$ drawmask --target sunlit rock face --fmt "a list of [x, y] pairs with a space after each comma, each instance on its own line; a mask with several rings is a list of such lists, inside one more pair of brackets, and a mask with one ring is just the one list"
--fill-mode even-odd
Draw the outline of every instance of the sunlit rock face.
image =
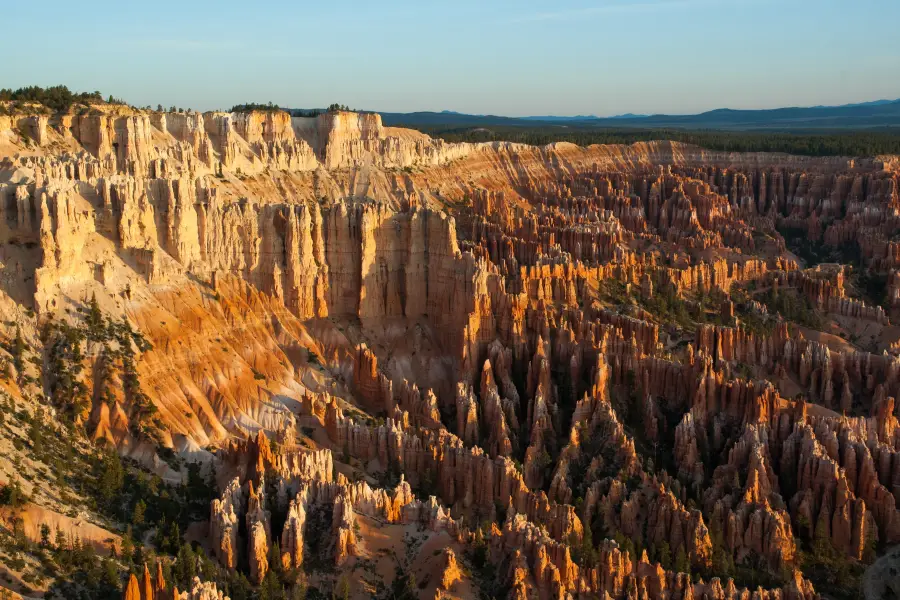
[[[890, 324], [900, 300], [897, 161], [721, 153], [666, 141], [620, 146], [453, 144], [382, 125], [380, 115], [337, 112], [302, 119], [277, 110], [242, 113], [167, 113], [106, 106], [81, 114], [0, 116], [0, 304], [10, 318], [2, 323], [3, 394], [71, 416], [75, 426], [174, 483], [185, 476], [171, 455], [215, 466], [215, 492], [206, 522], [190, 531], [223, 570], [257, 586], [291, 571], [368, 598], [404, 579], [421, 598], [475, 598], [491, 572], [500, 595], [518, 598], [684, 598], [810, 600], [817, 597], [802, 558], [812, 548], [828, 548], [843, 561], [869, 561], [882, 545], [900, 542], [900, 436], [895, 399], [900, 391], [900, 349]], [[148, 572], [127, 580], [124, 597], [222, 598], [222, 586], [197, 579], [181, 594]], [[102, 534], [48, 509], [22, 517], [26, 534], [39, 540], [41, 523], [52, 523], [96, 542]], [[731, 577], [739, 567], [769, 581], [768, 588], [743, 589]], [[38, 359], [16, 359], [17, 330]]]

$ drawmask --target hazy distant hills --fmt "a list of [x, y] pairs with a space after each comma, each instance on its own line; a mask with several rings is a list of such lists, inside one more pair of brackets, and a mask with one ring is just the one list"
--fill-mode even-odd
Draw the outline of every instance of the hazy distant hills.
[[522, 117], [517, 118], [491, 115], [471, 115], [447, 111], [439, 112], [382, 113], [384, 124], [390, 126], [404, 125], [415, 127], [453, 127], [462, 128], [504, 126], [552, 126], [578, 128], [664, 128], [742, 130], [768, 130], [779, 131], [825, 129], [875, 129], [900, 127], [900, 100], [880, 100], [871, 102], [838, 106], [795, 107], [761, 110], [745, 110], [719, 109], [693, 115], [640, 115], [626, 114], [613, 117], [579, 116], [568, 117], [548, 116]]

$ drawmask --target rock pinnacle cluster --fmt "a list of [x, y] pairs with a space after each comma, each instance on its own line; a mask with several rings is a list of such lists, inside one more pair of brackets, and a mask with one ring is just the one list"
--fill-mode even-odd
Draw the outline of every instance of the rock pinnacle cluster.
[[[55, 114], [18, 108], [0, 116], [0, 391], [11, 413], [42, 414], [56, 433], [126, 460], [124, 477], [158, 481], [156, 491], [205, 481], [212, 496], [198, 509], [188, 501], [168, 514], [151, 493], [139, 515], [69, 510], [55, 483], [43, 485], [38, 460], [21, 449], [29, 427], [17, 426], [4, 435], [0, 486], [21, 485], [28, 501], [0, 509], [0, 521], [38, 544], [60, 531], [68, 548], [89, 545], [121, 572], [120, 590], [127, 600], [215, 600], [244, 593], [322, 593], [333, 597], [687, 600], [817, 600], [839, 573], [861, 571], [900, 538], [900, 336], [892, 322], [900, 317], [900, 163], [892, 157], [817, 158], [757, 153], [722, 153], [671, 142], [600, 146], [449, 143], [409, 130], [384, 127], [378, 114], [338, 111], [302, 118], [275, 109], [238, 113], [163, 112], [99, 105]], [[121, 551], [142, 544], [140, 565]]]

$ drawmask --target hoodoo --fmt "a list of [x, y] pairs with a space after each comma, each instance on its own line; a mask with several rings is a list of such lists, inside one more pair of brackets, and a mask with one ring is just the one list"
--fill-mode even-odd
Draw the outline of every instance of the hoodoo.
[[548, 598], [816, 600], [820, 589], [852, 590], [866, 564], [900, 538], [900, 346], [893, 323], [900, 305], [900, 173], [896, 157], [823, 158], [716, 151], [665, 141], [620, 145], [452, 143], [383, 124], [381, 115], [337, 110], [301, 117], [276, 109], [203, 113], [142, 110], [98, 101], [59, 111], [7, 102], [0, 120], [0, 370], [0, 518], [5, 579], [17, 591], [48, 590], [36, 568], [39, 555], [76, 573], [59, 594], [78, 589], [136, 600], [313, 597], [313, 590], [343, 598]]

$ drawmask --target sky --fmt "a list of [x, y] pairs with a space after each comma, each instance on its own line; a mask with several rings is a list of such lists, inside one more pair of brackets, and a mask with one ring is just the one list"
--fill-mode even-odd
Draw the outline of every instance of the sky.
[[2, 19], [0, 87], [64, 84], [77, 91], [100, 91], [139, 106], [160, 104], [202, 110], [225, 109], [242, 102], [273, 102], [283, 107], [314, 108], [337, 102], [359, 109], [395, 112], [455, 110], [464, 113], [518, 116], [543, 115], [689, 114], [717, 108], [761, 108], [839, 104], [900, 97], [900, 0], [452, 0], [241, 1], [219, 0], [215, 2], [156, 0], [151, 2], [72, 0], [6, 1]]

